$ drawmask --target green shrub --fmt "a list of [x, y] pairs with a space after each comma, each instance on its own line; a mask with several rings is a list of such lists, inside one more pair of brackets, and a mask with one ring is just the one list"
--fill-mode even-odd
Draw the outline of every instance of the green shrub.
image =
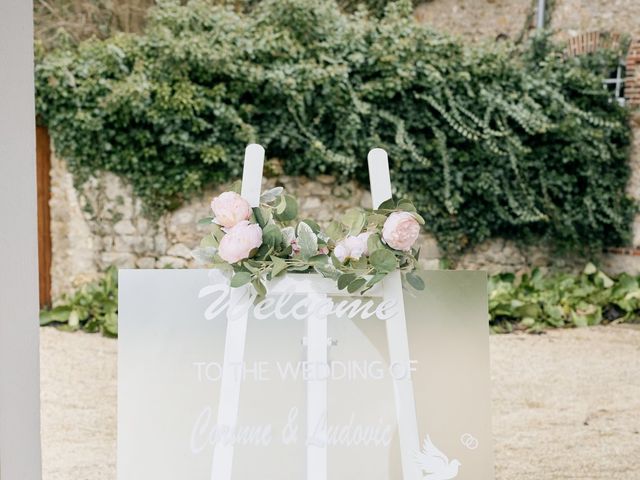
[[40, 326], [53, 324], [63, 329], [73, 331], [80, 329], [92, 333], [99, 331], [108, 336], [117, 336], [118, 331], [117, 316], [118, 295], [117, 268], [113, 266], [108, 268], [103, 277], [98, 281], [86, 284], [71, 294], [65, 295], [60, 299], [58, 306], [51, 309], [42, 310], [40, 314]]
[[268, 156], [282, 159], [286, 173], [312, 175], [326, 173], [367, 182], [365, 160], [368, 150], [377, 145], [389, 151], [396, 194], [412, 199], [443, 247], [451, 254], [492, 236], [553, 241], [558, 246], [593, 248], [626, 243], [635, 206], [624, 192], [630, 169], [627, 162], [630, 132], [626, 113], [602, 87], [603, 66], [615, 60], [608, 52], [600, 56], [605, 62], [567, 58], [544, 37], [538, 38], [522, 52], [510, 46], [464, 46], [461, 41], [438, 34], [412, 20], [410, 1], [390, 5], [380, 21], [361, 13], [343, 15], [333, 1], [297, 0], [264, 0], [248, 15], [203, 1], [193, 1], [182, 7], [178, 1], [166, 1], [153, 10], [144, 35], [119, 35], [108, 40], [83, 42], [77, 49], [55, 51], [37, 59], [37, 111], [49, 127], [58, 153], [67, 160], [79, 183], [101, 169], [127, 177], [152, 214], [173, 208], [206, 185], [240, 176], [244, 146], [251, 141], [265, 145]]
[[509, 273], [492, 276], [489, 280], [489, 310], [492, 329], [497, 332], [509, 332], [516, 328], [534, 331], [538, 331], [548, 327], [588, 326], [612, 322], [637, 322], [640, 312], [640, 287], [639, 278], [625, 274], [613, 279], [597, 269], [593, 264], [589, 263], [581, 274], [577, 275], [560, 273], [546, 274], [537, 269], [519, 278]]

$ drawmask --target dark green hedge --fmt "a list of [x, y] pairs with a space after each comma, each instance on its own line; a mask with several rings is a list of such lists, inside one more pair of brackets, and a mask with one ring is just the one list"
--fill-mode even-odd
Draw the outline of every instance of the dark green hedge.
[[100, 169], [126, 176], [152, 213], [173, 207], [211, 182], [221, 182], [239, 176], [244, 146], [251, 141], [265, 145], [268, 156], [282, 159], [287, 173], [313, 175], [324, 172], [366, 181], [365, 157], [370, 147], [381, 146], [389, 151], [397, 193], [412, 199], [443, 246], [453, 252], [492, 236], [551, 240], [557, 245], [593, 247], [626, 243], [635, 206], [624, 192], [629, 173], [627, 160], [630, 134], [626, 113], [602, 87], [602, 78], [612, 58], [566, 59], [543, 37], [521, 52], [507, 45], [466, 47], [458, 40], [437, 34], [413, 21], [409, 1], [390, 6], [380, 21], [361, 13], [343, 15], [332, 1], [300, 0], [264, 0], [246, 15], [199, 0], [182, 7], [178, 2], [164, 2], [152, 11], [146, 34], [85, 42], [76, 49], [54, 51], [37, 60], [37, 110], [49, 127], [59, 154], [67, 159], [79, 182]]

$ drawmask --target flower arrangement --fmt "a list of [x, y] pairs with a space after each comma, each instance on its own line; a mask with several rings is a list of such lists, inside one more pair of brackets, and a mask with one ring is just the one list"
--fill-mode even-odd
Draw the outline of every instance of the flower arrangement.
[[227, 191], [214, 198], [211, 203], [213, 216], [202, 219], [198, 223], [212, 225], [212, 231], [203, 238], [199, 248], [192, 253], [197, 260], [212, 267], [234, 270], [230, 286], [237, 287], [251, 283], [259, 295], [266, 295], [265, 279], [270, 280], [286, 272], [311, 273], [315, 272], [336, 281], [339, 289], [345, 289], [350, 293], [367, 291], [392, 271], [401, 270], [406, 281], [417, 290], [425, 288], [422, 280], [415, 272], [420, 251], [415, 246], [423, 219], [410, 201], [390, 199], [375, 209], [352, 208], [325, 229], [309, 218], [298, 222], [298, 203], [294, 197], [285, 193], [282, 187], [276, 187], [263, 193], [260, 198], [260, 206], [253, 208], [235, 191]]

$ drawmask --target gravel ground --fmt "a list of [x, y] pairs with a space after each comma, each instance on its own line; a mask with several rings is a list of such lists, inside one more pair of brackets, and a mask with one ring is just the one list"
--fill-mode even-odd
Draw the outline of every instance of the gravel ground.
[[[493, 422], [496, 456], [496, 480], [550, 480], [577, 479], [640, 480], [640, 330], [620, 326], [583, 329], [551, 331], [539, 336], [520, 334], [491, 336], [493, 407]], [[45, 327], [41, 330], [42, 420], [44, 480], [115, 480], [116, 414], [116, 367], [117, 341], [96, 335], [64, 333]]]

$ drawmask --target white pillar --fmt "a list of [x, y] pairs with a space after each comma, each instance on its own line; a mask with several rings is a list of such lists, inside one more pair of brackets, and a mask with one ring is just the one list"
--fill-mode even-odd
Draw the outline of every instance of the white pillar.
[[37, 480], [41, 478], [39, 395], [38, 311], [38, 271], [35, 154], [35, 123], [33, 67], [33, 32], [32, 3], [28, 0], [0, 0], [0, 480]]

